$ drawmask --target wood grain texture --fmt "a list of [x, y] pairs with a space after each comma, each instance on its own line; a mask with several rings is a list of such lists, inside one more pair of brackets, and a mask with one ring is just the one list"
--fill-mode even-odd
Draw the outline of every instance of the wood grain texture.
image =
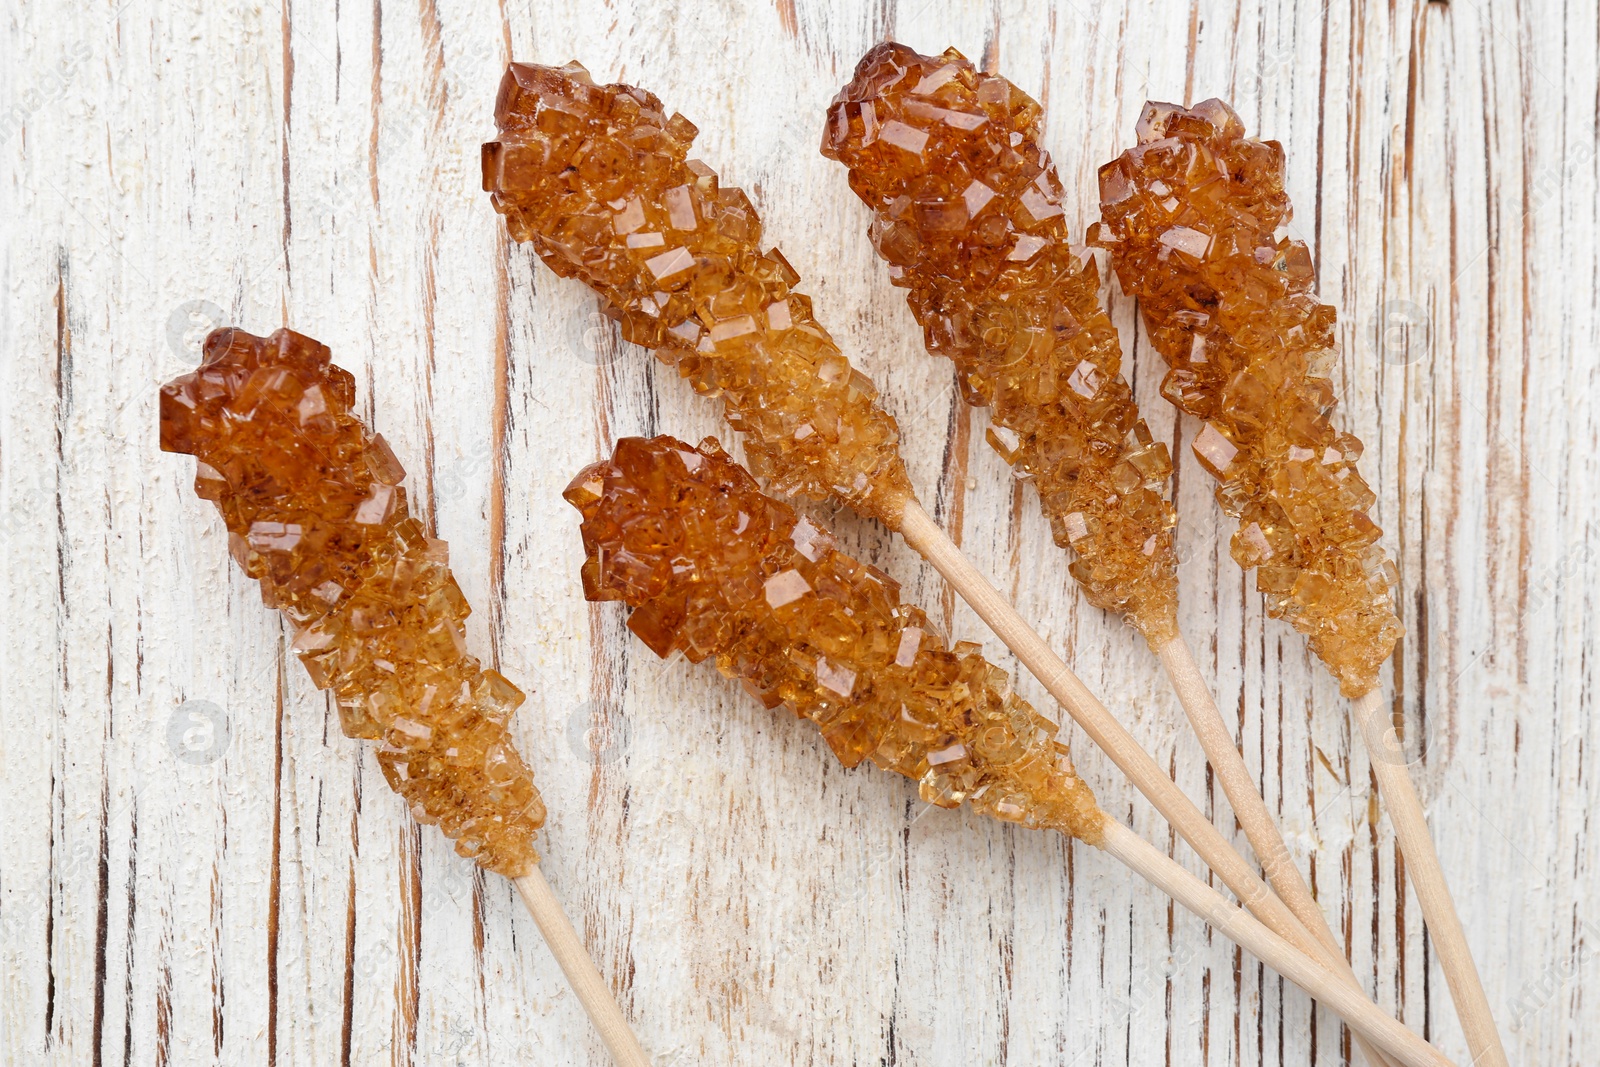
[[[904, 781], [838, 767], [807, 725], [765, 712], [708, 671], [658, 662], [628, 636], [615, 609], [580, 600], [576, 520], [558, 490], [618, 434], [721, 432], [715, 410], [594, 317], [594, 299], [511, 244], [478, 188], [478, 153], [506, 58], [585, 62], [598, 76], [646, 85], [701, 126], [699, 153], [752, 196], [835, 336], [885, 391], [925, 504], [1241, 846], [1245, 846], [1143, 641], [1079, 602], [1034, 501], [987, 447], [865, 241], [866, 214], [816, 147], [822, 110], [864, 49], [885, 36], [980, 57], [1047, 103], [1048, 135], [1081, 228], [1095, 214], [1095, 168], [1127, 145], [1142, 101], [1221, 95], [1288, 149], [1297, 231], [1316, 252], [1323, 294], [1343, 311], [1342, 422], [1363, 438], [1387, 543], [1400, 562], [1405, 638], [1392, 685], [1444, 864], [1515, 1064], [1590, 1064], [1600, 1058], [1600, 1014], [1582, 994], [1600, 980], [1600, 792], [1595, 757], [1600, 341], [1600, 18], [1584, 3], [1137, 0], [965, 3], [949, 0], [585, 4], [534, 0], [11, 3], [0, 19], [0, 127], [5, 255], [0, 296], [0, 495], [6, 604], [0, 701], [0, 1059], [7, 1063], [604, 1063], [604, 1053], [506, 881], [478, 876], [431, 831], [419, 833], [287, 651], [286, 632], [227, 558], [219, 520], [190, 490], [191, 462], [156, 451], [156, 385], [194, 364], [193, 328], [213, 317], [260, 333], [286, 323], [329, 344], [412, 476], [413, 500], [451, 544], [477, 650], [530, 692], [519, 735], [551, 808], [545, 872], [657, 1063], [1330, 1065], [1347, 1062], [1349, 1039], [1328, 1014], [1092, 849], [923, 807]], [[1384, 1006], [1460, 1058], [1463, 1042], [1338, 690], [1238, 573], [1186, 424], [1159, 399], [1160, 365], [1114, 284], [1109, 294], [1145, 415], [1177, 456], [1185, 629], [1361, 979]], [[982, 637], [975, 617], [881, 528], [819, 507], [852, 551], [889, 569], [961, 635]], [[1099, 754], [1079, 745], [1076, 759], [1108, 808], [1197, 870]]]

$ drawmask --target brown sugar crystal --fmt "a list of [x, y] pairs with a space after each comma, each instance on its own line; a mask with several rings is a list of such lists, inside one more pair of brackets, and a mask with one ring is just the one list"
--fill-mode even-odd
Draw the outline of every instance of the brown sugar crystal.
[[697, 129], [680, 115], [667, 116], [654, 95], [625, 85], [596, 86], [583, 68], [574, 63], [558, 68], [513, 63], [504, 78], [495, 110], [500, 139], [483, 146], [483, 181], [515, 239], [530, 241], [543, 260], [559, 275], [578, 277], [601, 294], [627, 340], [653, 349], [704, 395], [722, 397], [729, 424], [744, 434], [751, 467], [778, 491], [820, 499], [836, 494], [857, 509], [894, 525], [912, 489], [900, 457], [896, 421], [876, 404], [876, 388], [847, 359], [813, 315], [810, 298], [793, 291], [799, 278], [779, 251], [761, 251], [761, 221], [743, 190], [722, 185], [709, 166], [686, 157]]
[[1040, 143], [1041, 106], [1002, 77], [981, 73], [954, 48], [935, 58], [889, 42], [869, 51], [829, 110], [821, 151], [848, 166], [850, 186], [875, 214], [868, 233], [922, 327], [928, 351], [953, 359], [966, 401], [990, 408], [989, 442], [1022, 477], [1033, 482], [1057, 543], [1077, 554], [1070, 569], [1093, 605], [1127, 615], [1155, 646], [1176, 636], [1175, 513], [1164, 492], [1172, 470], [1166, 446], [1153, 440], [1122, 374], [1119, 337], [1098, 298], [1098, 268], [1069, 239], [1056, 171]]
[[986, 661], [975, 643], [946, 646], [921, 610], [900, 600], [897, 582], [842, 553], [828, 534], [761, 490], [709, 437], [697, 448], [664, 436], [619, 440], [612, 458], [584, 469], [564, 495], [583, 514], [583, 586], [589, 600], [622, 600], [634, 609], [627, 625], [660, 657], [679, 651], [695, 663], [709, 658], [771, 709], [783, 704], [817, 725], [839, 760], [852, 768], [865, 759], [917, 781], [923, 800], [948, 809], [968, 802], [975, 811], [1027, 826], [1050, 828], [1098, 842], [1104, 818], [1050, 722], [1014, 693], [1006, 674]]
[[196, 493], [216, 504], [228, 528], [230, 553], [249, 576], [259, 580], [264, 603], [281, 611], [295, 631], [293, 646], [318, 688], [333, 690], [345, 734], [374, 741], [381, 769], [420, 823], [437, 823], [459, 851], [492, 871], [516, 878], [538, 860], [533, 841], [546, 816], [542, 801], [507, 729], [508, 718], [525, 697], [515, 686], [466, 652], [462, 622], [471, 611], [449, 570], [447, 544], [430, 537], [408, 512], [403, 469], [388, 446], [353, 414], [354, 378], [331, 363], [327, 347], [286, 329], [262, 339], [237, 330], [219, 330], [207, 338], [202, 366], [161, 388], [160, 447], [197, 457]]
[[1315, 276], [1307, 246], [1282, 232], [1292, 210], [1284, 189], [1284, 154], [1280, 144], [1247, 139], [1237, 115], [1221, 101], [1210, 100], [1190, 108], [1148, 103], [1138, 126], [1139, 145], [1100, 169], [1102, 221], [1093, 239], [1107, 247], [1124, 290], [1137, 297], [1154, 344], [1169, 364], [1162, 392], [1177, 406], [1205, 421], [1192, 447], [1203, 465], [1218, 479], [1217, 499], [1240, 523], [1230, 548], [1241, 566], [1255, 569], [1270, 614], [1290, 620], [1353, 698], [1369, 691], [1402, 631], [1391, 602], [1397, 571], [1378, 543], [1381, 531], [1366, 514], [1376, 497], [1356, 469], [1362, 443], [1331, 424], [1335, 395], [1329, 377], [1336, 359], [1335, 310], [1314, 297]]

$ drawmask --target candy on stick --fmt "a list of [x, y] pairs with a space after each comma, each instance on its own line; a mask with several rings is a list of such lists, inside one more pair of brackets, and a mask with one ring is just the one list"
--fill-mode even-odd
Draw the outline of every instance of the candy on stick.
[[1172, 531], [1177, 518], [1165, 492], [1172, 468], [1165, 444], [1153, 440], [1122, 373], [1119, 336], [1099, 301], [1097, 266], [1068, 238], [1058, 177], [1039, 141], [1040, 105], [1003, 78], [979, 72], [953, 48], [937, 58], [888, 42], [868, 51], [828, 111], [822, 153], [847, 165], [851, 187], [874, 213], [868, 234], [920, 323], [929, 352], [952, 359], [967, 403], [990, 409], [989, 441], [1019, 476], [1035, 486], [1057, 544], [1076, 553], [1070, 571], [1094, 606], [1126, 615], [1156, 648], [1176, 637], [1177, 580]]
[[781, 491], [834, 496], [895, 528], [951, 584], [1242, 901], [1276, 932], [1335, 967], [1334, 953], [1307, 931], [1231, 844], [938, 527], [914, 497], [896, 447], [899, 433], [893, 419], [873, 402], [874, 391], [815, 322], [807, 298], [792, 291], [797, 278], [778, 253], [759, 250], [760, 223], [744, 194], [721, 186], [708, 165], [685, 158], [694, 127], [679, 116], [668, 118], [655, 96], [625, 85], [597, 86], [577, 63], [558, 68], [512, 64], [503, 81], [495, 110], [501, 138], [483, 147], [484, 184], [515, 236], [529, 241], [554, 271], [577, 276], [602, 295], [627, 340], [654, 347], [704, 394], [721, 396], [728, 423], [743, 432], [754, 470]]
[[1176, 560], [1171, 533], [1177, 518], [1165, 490], [1172, 468], [1165, 445], [1152, 439], [1121, 370], [1121, 342], [1100, 300], [1096, 263], [1069, 239], [1058, 175], [1041, 142], [1041, 107], [1004, 77], [979, 71], [954, 48], [933, 57], [892, 42], [869, 50], [828, 111], [821, 152], [848, 167], [850, 186], [874, 213], [868, 235], [922, 327], [928, 352], [952, 359], [967, 402], [990, 409], [989, 441], [1020, 477], [1033, 484], [1058, 544], [1077, 555], [1069, 569], [1091, 603], [1132, 620], [1167, 667], [1183, 706], [1271, 883], [1301, 922], [1336, 954], [1339, 944], [1299, 871], [1178, 630]]
[[1378, 542], [1381, 532], [1366, 514], [1376, 497], [1356, 469], [1361, 441], [1333, 427], [1336, 310], [1314, 296], [1315, 274], [1308, 247], [1285, 233], [1292, 209], [1284, 188], [1284, 154], [1280, 143], [1247, 138], [1238, 116], [1219, 99], [1188, 108], [1149, 102], [1138, 123], [1138, 145], [1100, 169], [1101, 222], [1093, 239], [1108, 248], [1123, 289], [1137, 297], [1153, 342], [1170, 366], [1162, 391], [1173, 404], [1203, 420], [1192, 449], [1218, 483], [1216, 498], [1239, 523], [1230, 551], [1241, 567], [1254, 570], [1269, 613], [1289, 620], [1338, 679], [1373, 757], [1372, 764], [1476, 1063], [1505, 1064], [1504, 1052], [1414, 789], [1386, 718], [1377, 675], [1402, 632], [1391, 601], [1397, 572]]
[[246, 574], [259, 581], [263, 601], [283, 614], [295, 632], [293, 647], [318, 688], [332, 690], [345, 734], [372, 742], [385, 778], [419, 822], [438, 825], [462, 856], [514, 881], [619, 1064], [646, 1063], [614, 1002], [538, 870], [534, 839], [547, 810], [508, 730], [508, 719], [525, 698], [513, 684], [466, 652], [462, 622], [471, 611], [450, 571], [446, 543], [430, 537], [408, 510], [402, 465], [381, 436], [372, 434], [353, 412], [354, 378], [331, 362], [327, 347], [286, 329], [262, 339], [238, 330], [218, 330], [206, 339], [203, 365], [163, 386], [160, 396], [160, 444], [165, 451], [193, 454], [197, 460], [196, 493], [217, 505], [227, 527], [230, 553]]
[[584, 515], [584, 593], [591, 601], [624, 600], [634, 609], [627, 626], [661, 657], [681, 650], [692, 663], [711, 658], [770, 709], [781, 704], [815, 723], [839, 760], [850, 768], [866, 759], [917, 781], [923, 801], [949, 809], [968, 802], [977, 812], [1028, 826], [1052, 828], [1097, 844], [1104, 816], [1073, 767], [1056, 726], [1015, 694], [1005, 673], [991, 666], [970, 642], [947, 648], [921, 609], [900, 602], [897, 585], [881, 571], [844, 555], [825, 531], [769, 496], [708, 437], [696, 450], [670, 437], [620, 439], [610, 461], [591, 465], [570, 484], [564, 497]]
[[1230, 551], [1242, 568], [1254, 569], [1270, 615], [1286, 619], [1304, 634], [1352, 699], [1371, 690], [1402, 631], [1391, 603], [1396, 570], [1378, 543], [1381, 531], [1365, 514], [1376, 498], [1355, 467], [1363, 446], [1352, 434], [1338, 432], [1329, 418], [1336, 401], [1330, 377], [1337, 354], [1334, 309], [1313, 296], [1315, 278], [1308, 248], [1282, 231], [1292, 210], [1283, 189], [1283, 152], [1280, 144], [1244, 139], [1242, 123], [1224, 103], [1212, 99], [1189, 111], [1163, 104], [1148, 104], [1138, 126], [1139, 145], [1100, 170], [1103, 224], [1095, 229], [1127, 293], [1137, 296], [1154, 345], [1170, 365], [1161, 391], [1178, 407], [1204, 421], [1192, 450], [1217, 481], [1216, 499], [1239, 523]]
[[849, 767], [868, 761], [916, 780], [923, 800], [948, 809], [968, 803], [975, 811], [1027, 827], [1055, 829], [1103, 849], [1154, 883], [1317, 996], [1407, 1063], [1446, 1063], [1425, 1043], [1099, 809], [1051, 724], [1013, 692], [1006, 674], [986, 661], [975, 643], [946, 646], [921, 610], [900, 600], [898, 585], [883, 572], [846, 556], [824, 530], [768, 495], [709, 438], [696, 447], [665, 437], [619, 440], [611, 459], [589, 466], [572, 482], [564, 495], [583, 514], [583, 589], [590, 600], [621, 600], [634, 609], [627, 625], [659, 656], [682, 652], [691, 662], [710, 660], [771, 709], [782, 705], [817, 725], [834, 754]]
[[782, 491], [822, 499], [834, 494], [891, 525], [912, 489], [898, 450], [896, 421], [875, 404], [876, 388], [846, 358], [813, 316], [809, 297], [791, 291], [799, 277], [777, 249], [761, 252], [761, 221], [742, 189], [723, 186], [705, 163], [685, 158], [697, 129], [681, 115], [665, 116], [655, 96], [628, 86], [595, 86], [580, 64], [557, 68], [512, 64], [502, 83], [495, 110], [502, 137], [483, 146], [483, 182], [516, 239], [529, 241], [556, 274], [580, 278], [602, 295], [628, 340], [653, 349], [705, 396], [722, 396], [731, 425], [744, 432], [752, 469]]

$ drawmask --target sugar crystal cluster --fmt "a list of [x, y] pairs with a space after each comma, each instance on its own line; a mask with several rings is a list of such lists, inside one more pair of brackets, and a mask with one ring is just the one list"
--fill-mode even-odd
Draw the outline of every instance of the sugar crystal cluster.
[[988, 663], [972, 642], [948, 648], [920, 609], [902, 602], [893, 579], [839, 551], [828, 534], [761, 490], [709, 437], [697, 449], [666, 436], [619, 440], [612, 458], [588, 467], [570, 484], [565, 496], [583, 514], [583, 585], [589, 600], [622, 600], [634, 609], [628, 627], [661, 657], [679, 651], [695, 663], [709, 658], [771, 709], [783, 705], [816, 724], [840, 761], [852, 768], [865, 759], [916, 780], [923, 800], [949, 809], [968, 802], [977, 812], [1030, 827], [1048, 827], [1096, 842], [1104, 819], [1050, 722], [1014, 693], [1006, 673]]
[[1040, 106], [1004, 78], [980, 72], [954, 48], [935, 58], [889, 42], [869, 51], [830, 108], [821, 151], [848, 166], [850, 186], [875, 214], [868, 234], [921, 325], [929, 352], [953, 359], [967, 402], [990, 408], [989, 442], [1023, 478], [1033, 481], [1057, 543], [1077, 554], [1070, 569], [1093, 605], [1127, 615], [1154, 645], [1176, 637], [1175, 513], [1164, 492], [1172, 467], [1166, 446], [1153, 440], [1122, 374], [1119, 337], [1098, 299], [1098, 269], [1069, 240], [1056, 171], [1040, 144]]
[[898, 451], [897, 423], [877, 405], [873, 382], [854, 368], [813, 315], [810, 298], [793, 291], [799, 278], [778, 250], [761, 251], [761, 221], [743, 190], [722, 185], [710, 166], [686, 156], [697, 130], [681, 115], [665, 116], [655, 95], [624, 85], [599, 86], [575, 63], [558, 68], [513, 63], [503, 80], [495, 111], [500, 137], [483, 148], [484, 186], [516, 239], [529, 241], [557, 274], [578, 277], [601, 294], [627, 340], [653, 349], [704, 395], [723, 398], [728, 423], [744, 434], [751, 467], [780, 491], [821, 499], [836, 494], [856, 508], [893, 525], [912, 490]]
[[265, 338], [223, 329], [207, 338], [202, 366], [161, 388], [161, 448], [197, 457], [196, 493], [215, 504], [227, 525], [231, 556], [260, 586], [264, 603], [281, 611], [296, 631], [293, 646], [318, 688], [333, 690], [345, 734], [376, 742], [377, 759], [390, 785], [406, 800], [418, 822], [438, 824], [461, 852], [491, 871], [517, 877], [538, 860], [533, 841], [546, 816], [544, 806], [507, 730], [507, 720], [524, 698], [517, 687], [467, 654], [462, 623], [471, 611], [449, 569], [446, 543], [429, 537], [407, 509], [403, 469], [385, 442], [352, 414], [354, 378], [331, 363], [327, 347], [285, 329]]
[[1390, 598], [1397, 571], [1378, 543], [1381, 531], [1366, 514], [1376, 498], [1357, 470], [1361, 441], [1331, 424], [1336, 397], [1329, 378], [1336, 360], [1335, 310], [1314, 297], [1315, 275], [1307, 246], [1284, 233], [1292, 209], [1284, 189], [1284, 155], [1280, 144], [1246, 138], [1239, 117], [1221, 101], [1210, 100], [1190, 108], [1148, 103], [1138, 125], [1138, 145], [1100, 170], [1102, 221], [1093, 239], [1107, 247], [1124, 290], [1137, 296], [1154, 344], [1169, 364], [1162, 392], [1177, 406], [1205, 421], [1192, 447], [1202, 464], [1218, 479], [1217, 500], [1240, 522], [1230, 549], [1241, 567], [1254, 568], [1270, 614], [1291, 621], [1352, 697], [1368, 692], [1402, 632]]

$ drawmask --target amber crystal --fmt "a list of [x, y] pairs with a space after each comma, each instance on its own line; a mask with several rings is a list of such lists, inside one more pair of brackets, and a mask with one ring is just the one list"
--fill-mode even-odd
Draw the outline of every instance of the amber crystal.
[[1254, 568], [1269, 611], [1302, 631], [1351, 697], [1368, 692], [1402, 632], [1390, 599], [1397, 571], [1378, 543], [1381, 532], [1366, 514], [1376, 497], [1356, 469], [1362, 443], [1331, 423], [1335, 394], [1329, 376], [1336, 361], [1335, 310], [1314, 297], [1315, 278], [1308, 247], [1284, 233], [1292, 209], [1284, 189], [1284, 154], [1280, 144], [1246, 138], [1239, 117], [1220, 100], [1208, 100], [1191, 109], [1148, 103], [1138, 125], [1138, 145], [1100, 169], [1102, 221], [1093, 239], [1107, 247], [1124, 290], [1137, 296], [1154, 344], [1170, 366], [1162, 391], [1175, 405], [1205, 421], [1192, 447], [1203, 465], [1219, 480], [1216, 498], [1240, 523], [1230, 547], [1241, 567]]
[[504, 78], [495, 110], [500, 139], [483, 146], [483, 183], [516, 239], [528, 241], [557, 274], [578, 277], [600, 293], [626, 339], [653, 349], [704, 395], [722, 397], [728, 422], [743, 434], [751, 467], [778, 491], [818, 498], [837, 495], [859, 510], [894, 524], [912, 491], [898, 449], [897, 423], [877, 404], [873, 382], [854, 368], [813, 315], [810, 298], [794, 291], [799, 278], [778, 250], [761, 250], [761, 221], [743, 190], [722, 185], [710, 166], [686, 157], [697, 129], [680, 115], [666, 116], [657, 97], [626, 85], [599, 86], [574, 62], [560, 68], [512, 64]]
[[446, 543], [429, 537], [408, 511], [402, 467], [381, 436], [371, 434], [351, 410], [355, 393], [353, 376], [331, 363], [327, 347], [286, 329], [262, 339], [237, 330], [219, 330], [206, 339], [202, 366], [161, 388], [160, 447], [197, 457], [196, 493], [215, 503], [228, 528], [230, 553], [247, 574], [259, 581], [264, 602], [280, 610], [295, 630], [294, 647], [317, 687], [333, 691], [346, 735], [375, 741], [377, 758], [390, 785], [406, 800], [418, 821], [438, 824], [461, 852], [491, 871], [517, 877], [538, 860], [532, 844], [546, 809], [507, 729], [508, 718], [525, 697], [508, 680], [467, 654], [462, 623], [471, 611], [450, 571]]
[[1172, 464], [1165, 445], [1152, 439], [1122, 372], [1119, 338], [1098, 298], [1098, 268], [1069, 239], [1056, 171], [1040, 143], [1040, 105], [1003, 78], [980, 72], [954, 48], [935, 58], [889, 42], [869, 51], [829, 110], [821, 151], [848, 166], [850, 186], [875, 214], [868, 234], [921, 325], [929, 352], [952, 358], [967, 402], [990, 408], [989, 442], [1023, 478], [1033, 481], [1057, 543], [1077, 554], [1070, 570], [1095, 606], [1125, 614], [1158, 646], [1176, 635], [1176, 561], [1173, 545], [1174, 510], [1164, 495]]
[[633, 608], [628, 627], [661, 657], [679, 651], [695, 663], [709, 658], [771, 709], [783, 704], [817, 725], [838, 759], [851, 768], [865, 759], [916, 780], [923, 800], [947, 808], [969, 803], [975, 811], [1027, 826], [1057, 829], [1091, 841], [1098, 841], [1103, 818], [1087, 785], [1077, 776], [1056, 726], [1014, 693], [1006, 674], [986, 661], [975, 643], [947, 646], [921, 610], [900, 600], [898, 585], [887, 575], [840, 552], [827, 532], [763, 492], [709, 437], [696, 448], [666, 436], [619, 440], [612, 458], [584, 469], [565, 493], [583, 515], [583, 585], [590, 600], [622, 600]]

